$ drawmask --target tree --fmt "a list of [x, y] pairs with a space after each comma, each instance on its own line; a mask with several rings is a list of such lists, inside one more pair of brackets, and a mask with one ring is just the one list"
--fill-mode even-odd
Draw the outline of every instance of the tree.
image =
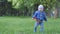
[[[34, 12], [35, 11], [37, 10], [38, 6], [38, 5], [42, 4], [43, 6], [44, 4], [45, 10], [49, 15], [47, 16], [50, 16], [51, 11], [54, 6], [55, 8], [56, 1], [58, 0], [8, 0], [8, 2], [12, 2], [12, 7], [13, 9], [17, 9], [19, 13], [19, 15], [27, 16], [31, 16]], [[12, 11], [13, 11], [13, 10], [12, 9]], [[8, 14], [9, 14], [9, 13], [8, 12]], [[15, 14], [16, 14], [16, 13], [15, 12]]]
[[60, 0], [57, 0], [55, 6], [55, 13], [54, 18], [55, 18], [59, 17], [60, 9]]

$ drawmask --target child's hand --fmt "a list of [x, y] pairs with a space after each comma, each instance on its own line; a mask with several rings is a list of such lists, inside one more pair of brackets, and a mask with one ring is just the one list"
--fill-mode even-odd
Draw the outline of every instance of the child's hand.
[[37, 20], [33, 18], [32, 18], [32, 20]]

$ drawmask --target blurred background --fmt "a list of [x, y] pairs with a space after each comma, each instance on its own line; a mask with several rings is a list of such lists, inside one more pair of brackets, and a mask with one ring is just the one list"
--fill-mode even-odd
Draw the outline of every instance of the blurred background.
[[0, 0], [0, 16], [32, 16], [35, 11], [37, 10], [38, 5], [42, 4], [43, 6], [44, 4], [44, 9], [48, 17], [54, 17], [55, 18], [60, 17], [60, 0]]
[[[38, 5], [42, 4], [43, 6], [44, 4], [44, 11], [45, 11], [48, 18], [46, 19], [48, 19], [47, 22], [44, 23], [44, 34], [60, 34], [60, 17], [59, 19], [60, 15], [60, 0], [0, 0], [0, 34], [36, 34], [33, 32], [34, 28], [34, 23], [37, 21], [33, 20], [32, 21], [32, 16], [35, 12], [37, 9]], [[36, 33], [37, 34], [41, 34], [39, 33], [43, 34], [38, 30], [40, 29], [39, 25]], [[55, 20], [55, 18], [56, 18], [56, 19]]]

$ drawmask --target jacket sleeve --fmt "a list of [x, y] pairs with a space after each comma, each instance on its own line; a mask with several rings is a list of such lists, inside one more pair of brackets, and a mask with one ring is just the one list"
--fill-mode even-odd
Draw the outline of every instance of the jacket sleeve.
[[44, 20], [47, 21], [46, 13], [44, 13]]
[[36, 11], [33, 16], [33, 17], [31, 18], [36, 19], [37, 15], [37, 11]]

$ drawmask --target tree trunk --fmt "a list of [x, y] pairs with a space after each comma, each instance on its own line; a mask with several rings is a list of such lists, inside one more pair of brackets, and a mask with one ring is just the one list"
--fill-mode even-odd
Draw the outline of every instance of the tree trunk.
[[54, 14], [54, 18], [57, 18], [58, 16], [58, 11], [59, 10], [55, 9]]
[[60, 1], [58, 0], [56, 2], [55, 8], [54, 17], [54, 18], [58, 18], [59, 16], [59, 3]]

